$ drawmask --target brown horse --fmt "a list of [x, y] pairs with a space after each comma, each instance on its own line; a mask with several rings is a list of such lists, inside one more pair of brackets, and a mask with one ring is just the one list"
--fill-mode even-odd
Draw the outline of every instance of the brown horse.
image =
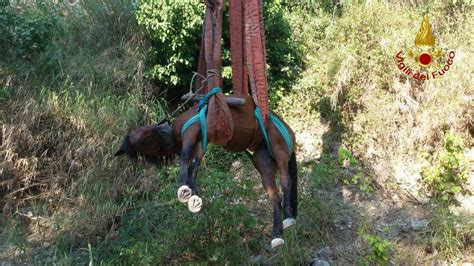
[[[202, 137], [199, 122], [193, 124], [187, 128], [185, 132], [181, 132], [184, 124], [197, 113], [196, 108], [191, 108], [177, 117], [171, 126], [166, 122], [153, 126], [140, 127], [130, 132], [125, 138], [120, 149], [115, 155], [127, 154], [135, 159], [139, 155], [145, 157], [147, 161], [158, 164], [163, 163], [165, 159], [176, 154], [180, 154], [180, 187], [178, 191], [178, 199], [182, 202], [188, 202], [189, 211], [195, 212], [199, 211], [202, 205], [202, 200], [196, 195], [197, 191], [196, 178], [198, 169], [203, 156]], [[271, 243], [272, 248], [282, 245], [284, 241], [281, 237], [284, 229], [296, 223], [295, 219], [297, 215], [297, 164], [294, 150], [289, 151], [288, 145], [275, 125], [269, 122], [267, 128], [271, 151], [263, 139], [257, 145], [251, 157], [253, 164], [260, 174], [263, 186], [267, 192], [273, 207], [273, 239]], [[233, 137], [223, 148], [233, 152], [247, 151], [251, 146], [258, 128], [254, 114], [255, 106], [251, 97], [247, 97], [246, 105], [242, 107], [229, 106], [235, 127]], [[283, 192], [283, 204], [277, 188], [275, 174], [279, 171], [281, 184]], [[289, 126], [278, 117], [290, 134], [292, 143], [295, 143], [294, 133]], [[280, 213], [283, 208], [283, 221]]]

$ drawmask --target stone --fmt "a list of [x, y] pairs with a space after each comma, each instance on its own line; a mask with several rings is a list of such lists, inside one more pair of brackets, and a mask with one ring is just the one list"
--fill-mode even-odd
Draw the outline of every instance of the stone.
[[410, 226], [412, 230], [417, 231], [424, 229], [428, 225], [429, 221], [430, 220], [424, 219], [411, 219], [410, 222]]
[[261, 255], [257, 255], [259, 256], [251, 256], [250, 259], [249, 259], [252, 264], [259, 264], [263, 263], [264, 259], [265, 258]]
[[327, 246], [317, 251], [315, 255], [317, 256], [315, 257], [319, 259], [323, 259], [327, 260], [331, 258], [333, 254], [333, 253], [329, 246]]
[[326, 260], [315, 259], [312, 265], [313, 266], [330, 266], [329, 262], [325, 261]]

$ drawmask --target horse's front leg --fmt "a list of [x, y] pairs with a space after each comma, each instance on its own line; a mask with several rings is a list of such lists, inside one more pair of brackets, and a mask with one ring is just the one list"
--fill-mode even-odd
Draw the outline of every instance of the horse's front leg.
[[196, 179], [197, 179], [197, 176], [198, 170], [204, 154], [203, 155], [202, 141], [198, 141], [194, 147], [193, 159], [188, 169], [189, 183], [189, 185], [192, 191], [192, 195], [196, 195], [198, 191]]
[[192, 192], [192, 196], [190, 198], [188, 202], [188, 209], [192, 212], [199, 212], [202, 207], [202, 200], [197, 194], [198, 191], [196, 179], [197, 179], [197, 173], [203, 156], [202, 141], [200, 141], [195, 145], [194, 154], [194, 158], [190, 165], [188, 169], [189, 183]]
[[177, 192], [177, 196], [179, 201], [184, 203], [188, 202], [190, 198], [192, 195], [192, 191], [190, 187], [189, 186], [190, 184], [189, 179], [189, 175], [188, 171], [191, 154], [192, 148], [192, 144], [188, 142], [186, 146], [183, 146], [183, 148], [180, 157], [180, 173], [179, 184], [180, 186]]
[[178, 190], [177, 195], [179, 201], [184, 203], [188, 202], [191, 197], [193, 193], [190, 187], [191, 186], [189, 169], [191, 160], [193, 157], [195, 143], [197, 142], [197, 138], [199, 133], [199, 126], [197, 129], [192, 126], [186, 132], [183, 137], [182, 142], [182, 150], [180, 156], [180, 171], [179, 184], [180, 186]]
[[190, 127], [184, 135], [182, 142], [183, 146], [180, 158], [180, 187], [177, 192], [178, 200], [188, 204], [188, 209], [192, 212], [199, 212], [202, 207], [202, 199], [196, 195], [197, 188], [195, 178], [196, 180], [197, 171], [203, 154], [200, 148], [199, 148], [201, 141], [198, 141], [199, 127]]

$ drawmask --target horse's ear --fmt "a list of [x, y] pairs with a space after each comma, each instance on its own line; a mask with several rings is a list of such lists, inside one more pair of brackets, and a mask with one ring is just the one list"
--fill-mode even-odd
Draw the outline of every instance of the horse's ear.
[[127, 135], [123, 141], [120, 148], [114, 155], [114, 156], [118, 156], [132, 152], [131, 151], [131, 149], [129, 141], [129, 136]]
[[170, 121], [168, 119], [164, 119], [158, 123], [158, 125], [167, 124], [165, 125], [170, 125]]

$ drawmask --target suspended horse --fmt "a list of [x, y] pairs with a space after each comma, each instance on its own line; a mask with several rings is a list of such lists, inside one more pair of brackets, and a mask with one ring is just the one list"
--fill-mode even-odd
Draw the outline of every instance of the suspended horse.
[[[159, 164], [173, 155], [179, 155], [180, 164], [178, 200], [187, 204], [191, 212], [199, 212], [204, 202], [197, 194], [197, 184], [196, 179], [199, 166], [210, 142], [219, 145], [232, 152], [245, 152], [249, 154], [253, 164], [260, 174], [263, 185], [269, 196], [273, 209], [273, 225], [271, 247], [275, 248], [285, 243], [282, 237], [283, 229], [295, 224], [297, 215], [297, 165], [295, 153], [295, 139], [294, 132], [280, 117], [269, 110], [265, 55], [265, 42], [263, 32], [262, 4], [260, 0], [230, 0], [231, 51], [232, 67], [233, 96], [225, 96], [222, 91], [221, 66], [221, 32], [223, 0], [206, 0], [206, 9], [195, 93], [186, 98], [196, 102], [192, 108], [179, 115], [171, 124], [167, 121], [151, 126], [140, 127], [130, 132], [125, 138], [121, 147], [115, 155], [127, 154], [132, 157], [143, 156], [150, 162]], [[284, 197], [280, 197], [276, 183], [276, 175], [278, 171]], [[251, 96], [248, 89], [250, 83]]]

